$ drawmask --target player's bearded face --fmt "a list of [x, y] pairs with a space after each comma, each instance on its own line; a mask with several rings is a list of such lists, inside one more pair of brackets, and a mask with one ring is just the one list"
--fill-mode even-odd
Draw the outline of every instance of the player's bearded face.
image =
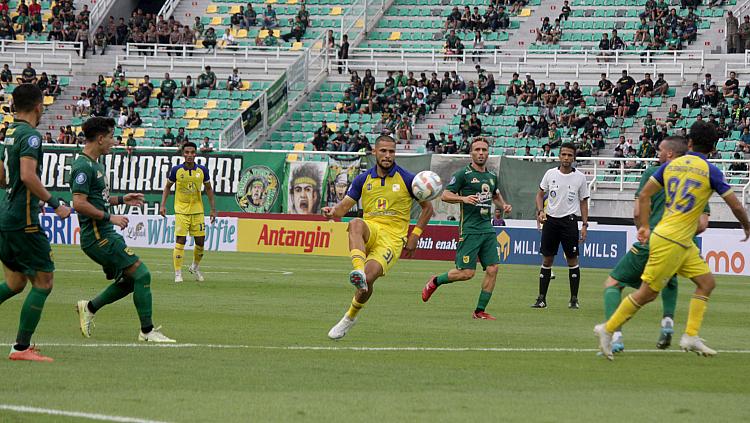
[[488, 147], [486, 143], [481, 142], [477, 142], [473, 144], [471, 152], [472, 161], [476, 164], [482, 166], [486, 163], [488, 156]]
[[376, 151], [376, 156], [377, 164], [382, 170], [388, 171], [392, 168], [395, 163], [395, 155], [396, 153], [395, 144], [388, 142], [382, 142], [377, 146]]
[[312, 214], [317, 195], [317, 191], [313, 185], [305, 184], [299, 184], [294, 186], [293, 197], [294, 206], [298, 213], [303, 214]]

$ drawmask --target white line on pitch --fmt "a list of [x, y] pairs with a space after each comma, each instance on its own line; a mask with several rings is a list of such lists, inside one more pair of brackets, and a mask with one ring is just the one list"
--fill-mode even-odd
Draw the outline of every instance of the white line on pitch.
[[87, 419], [89, 420], [115, 422], [128, 423], [166, 423], [161, 421], [143, 419], [119, 416], [107, 415], [92, 413], [79, 412], [51, 409], [16, 405], [6, 404], [0, 404], [0, 410], [6, 410], [20, 413], [35, 414], [42, 414], [54, 416], [60, 416]]
[[[39, 346], [50, 347], [93, 348], [174, 348], [181, 349], [194, 348], [217, 349], [246, 349], [269, 350], [306, 351], [380, 351], [407, 352], [555, 352], [590, 353], [600, 351], [594, 348], [573, 348], [557, 347], [539, 348], [507, 347], [378, 347], [336, 346], [267, 346], [220, 344], [206, 344], [186, 343], [164, 344], [125, 343], [84, 343], [80, 344], [68, 343], [40, 343]], [[667, 350], [638, 349], [627, 349], [626, 353], [658, 353], [681, 352], [679, 349]], [[749, 354], [750, 350], [722, 350], [718, 352], [726, 353]]]

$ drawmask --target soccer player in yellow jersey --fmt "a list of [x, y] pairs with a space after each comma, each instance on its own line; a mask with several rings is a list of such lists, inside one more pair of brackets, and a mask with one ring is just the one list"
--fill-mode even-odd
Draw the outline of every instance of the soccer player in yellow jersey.
[[175, 282], [179, 283], [183, 281], [181, 270], [186, 242], [188, 234], [194, 238], [195, 244], [193, 251], [193, 262], [188, 270], [194, 275], [197, 281], [201, 282], [205, 279], [198, 267], [203, 256], [205, 237], [205, 223], [204, 210], [200, 186], [204, 187], [210, 206], [210, 222], [214, 223], [216, 216], [216, 211], [214, 195], [207, 168], [195, 162], [197, 147], [193, 142], [188, 142], [183, 145], [182, 154], [185, 162], [171, 168], [163, 192], [160, 214], [166, 217], [166, 202], [172, 186], [176, 184], [174, 205], [175, 215], [175, 246], [173, 252], [173, 261], [175, 273]]
[[393, 138], [384, 135], [377, 138], [374, 150], [377, 164], [365, 173], [358, 175], [352, 183], [345, 197], [333, 207], [325, 207], [322, 211], [327, 218], [341, 218], [360, 201], [364, 219], [356, 218], [348, 223], [349, 246], [353, 269], [349, 276], [350, 282], [357, 288], [350, 307], [344, 316], [328, 333], [329, 338], [336, 340], [344, 337], [356, 321], [357, 315], [372, 295], [374, 283], [379, 277], [384, 276], [400, 257], [403, 248], [409, 255], [415, 250], [421, 234], [433, 214], [432, 202], [426, 201], [419, 202], [422, 209], [416, 225], [407, 238], [413, 197], [412, 188], [413, 174], [395, 164], [396, 144]]
[[[594, 327], [594, 331], [599, 339], [600, 350], [606, 358], [613, 360], [611, 340], [613, 332], [629, 320], [643, 305], [654, 300], [674, 273], [691, 279], [696, 285], [696, 290], [690, 302], [686, 330], [680, 341], [680, 347], [686, 351], [692, 351], [705, 356], [714, 356], [716, 351], [706, 346], [698, 335], [706, 308], [708, 299], [715, 285], [715, 280], [692, 239], [695, 235], [700, 217], [714, 190], [723, 198], [743, 227], [746, 241], [750, 235], [750, 224], [745, 209], [724, 179], [722, 172], [715, 166], [707, 162], [706, 157], [713, 150], [718, 137], [716, 130], [710, 123], [699, 121], [692, 125], [689, 136], [690, 152], [663, 165], [655, 172], [643, 188], [638, 198], [640, 225], [638, 231], [638, 240], [644, 244], [648, 242], [650, 249], [648, 261], [641, 278], [643, 283], [636, 292], [627, 296], [607, 322]], [[663, 189], [665, 193], [665, 210], [662, 218], [651, 233], [649, 222], [651, 197]]]

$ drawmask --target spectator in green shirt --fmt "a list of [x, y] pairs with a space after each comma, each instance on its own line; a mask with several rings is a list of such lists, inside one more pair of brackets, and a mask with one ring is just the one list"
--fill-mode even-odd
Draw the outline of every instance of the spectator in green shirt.
[[180, 147], [186, 143], [189, 142], [189, 138], [185, 132], [185, 128], [181, 126], [178, 130], [178, 134], [175, 138], [175, 143]]
[[194, 32], [195, 32], [197, 37], [202, 37], [205, 27], [203, 23], [202, 25], [201, 19], [199, 16], [195, 16], [195, 21], [192, 28]]
[[162, 146], [167, 147], [171, 147], [175, 145], [175, 138], [174, 134], [171, 133], [171, 128], [167, 127], [165, 133], [163, 134], [161, 138], [162, 142]]
[[176, 82], [170, 77], [169, 73], [165, 73], [165, 77], [160, 86], [160, 93], [156, 96], [159, 101], [159, 106], [166, 102], [172, 108], [174, 96], [177, 88]]
[[113, 83], [114, 91], [120, 98], [126, 97], [128, 94], [128, 88], [130, 84], [125, 78], [125, 74], [121, 74], [118, 80]]
[[128, 136], [127, 140], [126, 141], [126, 147], [127, 157], [131, 157], [137, 145], [137, 143], [134, 137], [132, 131]]
[[268, 36], [263, 40], [265, 46], [274, 46], [278, 45], [278, 40], [276, 36], [275, 35], [273, 30], [269, 29], [268, 32]]
[[212, 50], [215, 50], [217, 41], [217, 37], [214, 28], [209, 27], [206, 31], [203, 40], [203, 45], [207, 50], [208, 53]]
[[216, 74], [212, 71], [210, 66], [206, 66], [204, 72], [199, 75], [198, 82], [196, 86], [198, 90], [205, 88], [212, 90], [216, 88]]

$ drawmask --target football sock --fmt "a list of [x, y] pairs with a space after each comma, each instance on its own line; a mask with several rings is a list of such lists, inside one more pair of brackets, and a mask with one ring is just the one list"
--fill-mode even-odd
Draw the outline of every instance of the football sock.
[[707, 305], [708, 297], [696, 295], [693, 295], [690, 302], [687, 324], [685, 333], [689, 336], [697, 336], [701, 326]]
[[484, 311], [490, 300], [492, 295], [492, 292], [490, 292], [482, 290], [480, 294], [477, 306], [475, 310], [475, 311], [479, 312], [480, 311]]
[[350, 319], [354, 319], [362, 308], [363, 308], [364, 304], [365, 303], [360, 303], [355, 299], [357, 298], [353, 298], [350, 307], [347, 312], [346, 314]]
[[13, 291], [7, 284], [8, 283], [4, 282], [0, 285], [0, 304], [1, 304], [5, 301], [19, 293]]
[[88, 302], [87, 308], [91, 313], [95, 313], [104, 306], [115, 302], [129, 295], [134, 289], [134, 284], [132, 280], [128, 278], [124, 278], [121, 282], [116, 282], [109, 285], [100, 293], [94, 298]]
[[448, 272], [441, 274], [434, 278], [434, 282], [436, 286], [439, 286], [443, 284], [447, 284], [453, 282], [449, 280]]
[[604, 293], [604, 305], [605, 319], [609, 320], [609, 319], [614, 313], [621, 301], [621, 291], [615, 286], [605, 288]]
[[198, 246], [198, 244], [194, 245], [193, 254], [193, 263], [197, 268], [200, 263], [203, 257], [204, 247], [202, 246]]
[[364, 271], [365, 267], [365, 261], [366, 255], [364, 251], [357, 249], [352, 249], [350, 252], [351, 259], [353, 270], [357, 270]]
[[579, 289], [580, 281], [580, 267], [577, 265], [573, 267], [569, 267], [569, 281], [570, 287], [571, 297], [577, 297]]
[[141, 263], [132, 276], [134, 285], [133, 295], [133, 299], [140, 321], [141, 326], [143, 333], [149, 333], [153, 327], [152, 318], [152, 296], [150, 288], [151, 278], [150, 272], [145, 264]]
[[606, 323], [605, 329], [611, 333], [618, 329], [634, 315], [641, 307], [641, 306], [633, 300], [632, 295], [628, 295], [625, 299], [624, 298], [615, 312]]
[[184, 253], [185, 245], [183, 244], [176, 243], [173, 252], [173, 260], [174, 268], [175, 272], [181, 271], [182, 263], [183, 265]]
[[542, 266], [540, 271], [539, 284], [539, 295], [546, 298], [547, 292], [549, 287], [551, 276], [551, 267]]
[[22, 307], [20, 317], [20, 323], [16, 341], [17, 345], [28, 348], [32, 336], [40, 320], [42, 312], [45, 302], [52, 289], [44, 289], [32, 287]]
[[661, 292], [663, 308], [663, 317], [668, 317], [673, 318], [675, 312], [677, 300], [678, 292], [678, 288], [676, 278], [674, 278], [674, 283], [672, 279], [671, 279]]

